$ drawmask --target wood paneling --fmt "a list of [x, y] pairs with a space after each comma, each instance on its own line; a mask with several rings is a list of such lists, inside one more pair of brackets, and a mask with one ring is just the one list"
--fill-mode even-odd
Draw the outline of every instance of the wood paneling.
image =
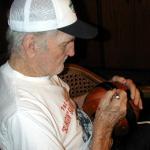
[[105, 53], [105, 62], [107, 68], [120, 68], [141, 69], [150, 69], [150, 64], [149, 60], [150, 52], [150, 44], [149, 46], [150, 40], [149, 41], [150, 31], [150, 1], [146, 0], [102, 0], [102, 6], [103, 25], [110, 31], [111, 35], [111, 39], [107, 42], [104, 43]]

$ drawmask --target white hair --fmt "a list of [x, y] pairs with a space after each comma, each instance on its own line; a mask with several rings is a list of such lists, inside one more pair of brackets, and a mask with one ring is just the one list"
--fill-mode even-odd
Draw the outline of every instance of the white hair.
[[[8, 42], [8, 49], [10, 52], [10, 53], [14, 52], [18, 52], [20, 51], [20, 47], [22, 44], [24, 37], [29, 34], [32, 34], [37, 37], [38, 40], [36, 41], [38, 46], [42, 47], [46, 47], [47, 46], [46, 43], [46, 38], [49, 36], [56, 36], [58, 32], [58, 30], [45, 31], [41, 32], [18, 32], [14, 31], [9, 28], [8, 28], [6, 37]], [[44, 40], [40, 40], [42, 39], [44, 38]]]

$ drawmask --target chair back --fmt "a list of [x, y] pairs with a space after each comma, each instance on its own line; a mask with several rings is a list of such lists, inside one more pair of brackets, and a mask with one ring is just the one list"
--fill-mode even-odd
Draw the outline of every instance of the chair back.
[[104, 79], [91, 71], [85, 68], [75, 64], [65, 64], [65, 67], [63, 72], [59, 75], [61, 79], [67, 83], [70, 87], [70, 96], [72, 97], [76, 97], [84, 94], [90, 91], [91, 90], [100, 83], [106, 80], [104, 80]]

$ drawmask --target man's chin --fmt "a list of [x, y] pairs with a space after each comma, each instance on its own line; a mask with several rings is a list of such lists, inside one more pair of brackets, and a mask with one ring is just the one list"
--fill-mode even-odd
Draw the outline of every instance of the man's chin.
[[57, 71], [57, 74], [60, 74], [64, 69], [64, 64], [60, 66]]

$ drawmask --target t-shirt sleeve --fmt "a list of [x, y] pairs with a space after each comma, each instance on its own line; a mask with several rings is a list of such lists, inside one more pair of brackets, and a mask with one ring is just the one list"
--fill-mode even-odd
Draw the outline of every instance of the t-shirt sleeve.
[[[53, 128], [52, 124], [45, 118], [42, 120], [41, 121], [40, 115], [32, 115], [32, 117], [29, 117], [29, 114], [24, 113], [20, 112], [16, 112], [15, 114], [8, 119], [7, 126], [7, 137], [10, 144], [9, 146], [11, 150], [54, 150], [64, 150], [64, 148], [57, 135], [55, 130]], [[39, 119], [40, 121], [37, 120]], [[48, 124], [49, 122], [49, 126]]]

